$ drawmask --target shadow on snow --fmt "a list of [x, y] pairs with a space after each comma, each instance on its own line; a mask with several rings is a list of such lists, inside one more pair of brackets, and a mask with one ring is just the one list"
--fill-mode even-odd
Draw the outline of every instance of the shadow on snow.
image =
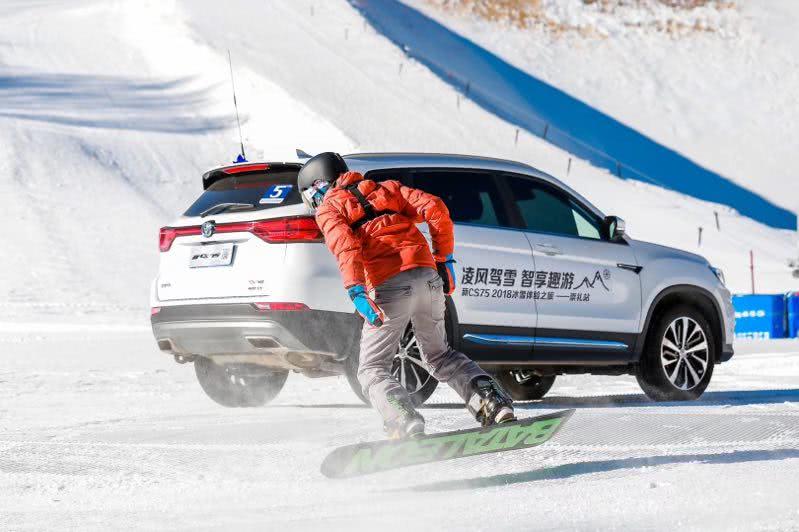
[[0, 117], [30, 120], [70, 126], [176, 133], [199, 133], [226, 128], [231, 124], [228, 116], [209, 116], [204, 114], [204, 107], [213, 102], [209, 95], [213, 87], [191, 88], [192, 78], [153, 81], [114, 76], [18, 72], [0, 69]]
[[[525, 411], [546, 410], [565, 408], [593, 408], [632, 407], [697, 406], [740, 406], [758, 404], [771, 404], [789, 402], [799, 402], [799, 389], [784, 389], [782, 390], [744, 390], [705, 392], [699, 400], [686, 402], [654, 402], [642, 394], [626, 394], [576, 397], [550, 396], [538, 401], [526, 402], [516, 402], [514, 406], [522, 416]], [[361, 409], [368, 408], [364, 403], [289, 404], [275, 404], [269, 408], [297, 408], [320, 409], [330, 408]], [[425, 403], [418, 408], [425, 410], [446, 409], [465, 409], [463, 403]]]
[[412, 487], [411, 491], [449, 491], [500, 486], [549, 480], [560, 480], [587, 474], [600, 473], [649, 467], [692, 463], [709, 464], [729, 464], [794, 459], [799, 458], [799, 449], [779, 449], [777, 450], [761, 450], [735, 451], [727, 453], [711, 453], [642, 457], [570, 463], [547, 468], [509, 474], [502, 474], [486, 477], [436, 482]]
[[[654, 402], [642, 394], [626, 394], [595, 396], [572, 397], [558, 396], [547, 396], [541, 400], [530, 402], [516, 402], [514, 406], [518, 412], [564, 408], [608, 408], [620, 406], [626, 407], [703, 406], [740, 406], [758, 404], [770, 404], [788, 402], [799, 402], [799, 389], [786, 389], [782, 390], [742, 390], [705, 392], [699, 400], [684, 402]], [[453, 409], [463, 408], [463, 404], [455, 403], [427, 404], [422, 407], [430, 408]]]

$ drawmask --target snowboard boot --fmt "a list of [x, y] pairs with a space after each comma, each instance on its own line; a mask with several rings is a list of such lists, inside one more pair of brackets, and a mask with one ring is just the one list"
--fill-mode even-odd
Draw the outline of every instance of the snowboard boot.
[[516, 420], [511, 398], [499, 385], [493, 378], [484, 375], [474, 378], [471, 382], [471, 395], [467, 403], [467, 408], [482, 426], [487, 426]]
[[425, 420], [415, 409], [409, 397], [405, 394], [394, 394], [387, 397], [387, 401], [391, 407], [395, 410], [396, 415], [393, 420], [384, 423], [384, 429], [389, 439], [396, 439], [415, 438], [424, 435], [425, 425]]

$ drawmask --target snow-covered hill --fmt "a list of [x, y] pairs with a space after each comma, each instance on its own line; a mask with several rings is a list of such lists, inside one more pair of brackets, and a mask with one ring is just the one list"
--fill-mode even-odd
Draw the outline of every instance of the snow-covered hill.
[[[537, 2], [495, 2], [483, 0], [401, 0], [539, 80], [562, 90], [575, 98], [788, 210], [799, 211], [799, 180], [795, 176], [799, 163], [799, 152], [793, 147], [799, 144], [799, 37], [795, 30], [799, 21], [799, 4], [793, 0], [672, 2], [658, 0], [585, 2], [581, 0], [544, 0]], [[694, 10], [680, 6], [699, 5]]]
[[[376, 28], [443, 79], [475, 102], [496, 115], [601, 168], [605, 168], [619, 177], [638, 180], [670, 189], [700, 199], [730, 206], [742, 214], [777, 228], [796, 229], [796, 214], [767, 200], [757, 193], [734, 182], [607, 113], [518, 67], [399, 0], [371, 0], [353, 3]], [[600, 21], [615, 20], [611, 6], [624, 4], [633, 13], [641, 11], [646, 4], [662, 5], [669, 0], [650, 0], [633, 4], [618, 0], [586, 5], [575, 2], [554, 3], [537, 0], [517, 0], [497, 2], [490, 0], [459, 0], [452, 4], [482, 6], [481, 13], [491, 5], [494, 12], [504, 6], [508, 17], [515, 13], [511, 6], [528, 6], [543, 26], [555, 36], [575, 30], [568, 24], [550, 17], [556, 6], [573, 5], [578, 13], [596, 11], [605, 15]], [[678, 14], [696, 11], [666, 7]], [[584, 39], [602, 39], [588, 30]], [[495, 28], [494, 34], [500, 35], [502, 26]]]
[[[517, 141], [515, 127], [459, 97], [453, 89], [373, 30], [346, 1], [281, 0], [255, 4], [242, 0], [219, 2], [208, 0], [161, 2], [83, 0], [5, 3], [0, 12], [0, 189], [4, 203], [4, 263], [0, 273], [0, 321], [83, 314], [106, 316], [109, 310], [131, 312], [144, 319], [149, 283], [157, 268], [156, 230], [178, 214], [200, 190], [200, 174], [211, 165], [229, 161], [237, 148], [225, 51], [232, 51], [249, 158], [290, 159], [293, 149], [353, 151], [394, 150], [447, 151], [505, 157], [525, 161], [565, 179], [606, 211], [627, 218], [632, 236], [700, 252], [726, 270], [734, 291], [748, 288], [748, 250], [755, 250], [760, 290], [780, 291], [797, 286], [785, 264], [796, 248], [791, 233], [774, 230], [721, 208], [652, 186], [620, 180], [575, 159], [567, 176], [568, 154], [522, 132]], [[705, 228], [701, 249], [695, 244], [698, 226]], [[713, 212], [720, 212], [722, 232], [715, 230]]]
[[[149, 284], [157, 266], [157, 232], [201, 192], [200, 174], [211, 166], [232, 160], [237, 144], [225, 50], [212, 50], [194, 40], [182, 21], [178, 5], [166, 2], [66, 2], [20, 3], [0, 13], [3, 41], [0, 45], [0, 183], [5, 210], [6, 261], [0, 273], [0, 317], [15, 319], [88, 314], [100, 318], [119, 314], [144, 320]], [[346, 151], [355, 145], [338, 130], [272, 82], [237, 64], [239, 96], [245, 105], [250, 154], [278, 159], [294, 157], [294, 148], [300, 139], [309, 151], [332, 147]]]

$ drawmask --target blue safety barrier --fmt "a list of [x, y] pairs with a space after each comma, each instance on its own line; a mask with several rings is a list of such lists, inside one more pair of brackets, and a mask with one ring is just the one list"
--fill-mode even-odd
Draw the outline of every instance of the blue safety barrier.
[[799, 292], [788, 294], [786, 301], [787, 301], [787, 306], [788, 332], [788, 337], [793, 338], [799, 338]]
[[735, 338], [765, 339], [783, 338], [787, 336], [786, 298], [783, 294], [778, 295], [745, 295], [733, 296], [733, 303], [736, 318], [735, 333]]

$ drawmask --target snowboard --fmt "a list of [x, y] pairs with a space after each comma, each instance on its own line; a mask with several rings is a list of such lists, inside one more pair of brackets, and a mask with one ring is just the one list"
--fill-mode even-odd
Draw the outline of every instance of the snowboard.
[[522, 419], [497, 425], [426, 435], [414, 439], [394, 440], [384, 440], [355, 444], [336, 448], [324, 460], [321, 466], [321, 473], [328, 478], [348, 478], [420, 464], [444, 461], [464, 457], [533, 447], [549, 441], [570, 417], [574, 412], [574, 408], [540, 416]]

